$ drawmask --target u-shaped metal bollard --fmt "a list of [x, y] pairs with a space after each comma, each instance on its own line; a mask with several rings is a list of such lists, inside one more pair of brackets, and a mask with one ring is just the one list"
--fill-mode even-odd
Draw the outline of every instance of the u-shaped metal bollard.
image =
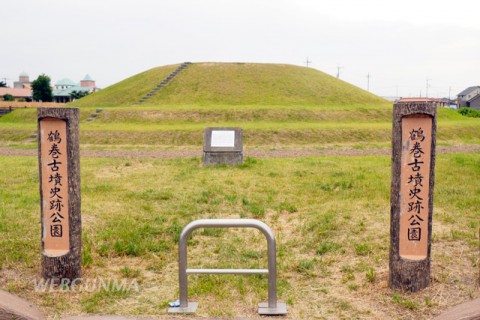
[[[282, 315], [287, 314], [287, 307], [285, 303], [277, 301], [276, 288], [276, 245], [273, 233], [269, 227], [264, 223], [258, 220], [252, 219], [203, 219], [193, 221], [186, 226], [182, 231], [179, 242], [179, 277], [180, 307], [172, 307], [168, 309], [168, 313], [193, 313], [197, 310], [198, 303], [188, 301], [188, 283], [187, 274], [268, 274], [268, 302], [259, 304], [258, 313], [264, 315]], [[267, 240], [268, 256], [268, 269], [187, 269], [187, 240], [190, 233], [199, 228], [235, 228], [233, 227], [248, 228], [255, 228], [261, 231], [265, 236]]]

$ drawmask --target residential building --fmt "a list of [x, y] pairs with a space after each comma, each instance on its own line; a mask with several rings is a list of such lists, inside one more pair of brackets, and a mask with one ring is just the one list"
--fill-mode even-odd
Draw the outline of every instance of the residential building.
[[28, 88], [2, 88], [4, 87], [0, 88], [0, 100], [3, 100], [4, 95], [8, 94], [12, 95], [15, 101], [24, 101], [28, 102], [32, 101], [32, 90]]
[[477, 94], [477, 95], [468, 101], [469, 107], [476, 110], [480, 110], [480, 94]]
[[66, 103], [71, 101], [71, 95], [73, 91], [80, 92], [86, 92], [91, 93], [95, 92], [99, 90], [96, 86], [95, 81], [87, 74], [84, 79], [80, 81], [80, 84], [76, 83], [69, 79], [63, 79], [55, 83], [53, 92], [54, 100], [55, 102]]
[[15, 81], [13, 87], [16, 89], [30, 89], [31, 87], [31, 83], [29, 79], [29, 75], [27, 73], [23, 72], [19, 75], [19, 81]]
[[[63, 79], [55, 83], [53, 87], [53, 92], [54, 102], [65, 103], [70, 102], [72, 92], [85, 92], [92, 93], [97, 91], [100, 89], [96, 85], [95, 81], [87, 74], [84, 79], [79, 82], [81, 83], [76, 83], [69, 79]], [[19, 81], [14, 81], [14, 88], [0, 88], [0, 100], [2, 100], [5, 94], [10, 94], [18, 101], [32, 101], [32, 93], [31, 84], [28, 73], [22, 72], [19, 77]]]
[[465, 107], [469, 107], [475, 109], [480, 109], [480, 101], [478, 98], [480, 95], [480, 86], [473, 86], [464, 90], [457, 95], [457, 104], [459, 108]]

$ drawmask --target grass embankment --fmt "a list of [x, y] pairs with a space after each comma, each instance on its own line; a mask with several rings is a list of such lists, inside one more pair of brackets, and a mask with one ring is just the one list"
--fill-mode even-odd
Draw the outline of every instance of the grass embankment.
[[[107, 108], [92, 122], [85, 121], [95, 109], [81, 108], [81, 140], [82, 148], [122, 148], [126, 146], [130, 148], [150, 148], [201, 147], [203, 140], [203, 129], [210, 126], [237, 126], [244, 129], [244, 143], [247, 148], [276, 148], [317, 147], [328, 144], [348, 146], [356, 145], [389, 147], [391, 139], [391, 106], [378, 105], [368, 106], [251, 106], [164, 106], [135, 108], [129, 107], [117, 107]], [[454, 110], [438, 108], [438, 131], [437, 140], [439, 144], [480, 143], [480, 118], [464, 117]], [[29, 139], [32, 134], [36, 132], [36, 110], [18, 110], [0, 118], [0, 145], [16, 145], [22, 147], [35, 147], [34, 141]]]
[[[82, 159], [83, 276], [87, 279], [104, 278], [136, 279], [139, 284], [139, 291], [109, 292], [102, 290], [96, 292], [40, 293], [34, 291], [34, 279], [38, 279], [40, 258], [40, 233], [37, 159], [33, 157], [8, 157], [0, 159], [0, 185], [9, 187], [0, 189], [0, 288], [37, 302], [49, 316], [70, 313], [164, 314], [167, 301], [175, 300], [178, 294], [177, 265], [177, 243], [180, 231], [190, 221], [201, 218], [247, 217], [260, 219], [271, 226], [277, 238], [279, 297], [288, 303], [292, 319], [327, 318], [358, 318], [383, 319], [427, 318], [452, 305], [478, 296], [480, 184], [480, 154], [440, 155], [437, 159], [432, 254], [432, 282], [429, 288], [414, 294], [391, 291], [388, 287], [390, 157], [321, 157], [301, 159], [249, 159], [240, 167], [201, 167], [199, 159], [160, 160]], [[189, 267], [246, 268], [262, 268], [266, 266], [266, 245], [263, 236], [257, 231], [207, 229], [195, 231], [189, 245]], [[190, 276], [189, 298], [200, 303], [199, 316], [254, 316], [257, 302], [266, 301], [267, 283], [264, 276]]]

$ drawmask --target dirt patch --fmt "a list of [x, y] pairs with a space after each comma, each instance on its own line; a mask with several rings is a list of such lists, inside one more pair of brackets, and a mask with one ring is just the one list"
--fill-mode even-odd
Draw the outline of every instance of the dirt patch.
[[[346, 148], [324, 149], [318, 150], [317, 149], [303, 149], [275, 150], [247, 150], [243, 153], [246, 157], [263, 158], [298, 158], [325, 155], [334, 156], [357, 156], [380, 155], [391, 155], [391, 148], [376, 148], [360, 149]], [[162, 159], [189, 158], [197, 158], [202, 157], [202, 150], [81, 150], [81, 157], [108, 158], [139, 158]], [[437, 154], [468, 153], [476, 153], [480, 152], [480, 145], [461, 145], [457, 146], [437, 146]], [[0, 156], [37, 156], [37, 149], [18, 149], [6, 147], [0, 147]]]

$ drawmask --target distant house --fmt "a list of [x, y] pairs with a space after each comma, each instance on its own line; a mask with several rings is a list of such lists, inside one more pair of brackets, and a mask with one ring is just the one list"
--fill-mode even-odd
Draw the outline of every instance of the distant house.
[[3, 100], [3, 96], [7, 94], [12, 95], [15, 101], [28, 101], [26, 102], [32, 101], [32, 96], [31, 83], [29, 80], [29, 76], [23, 71], [19, 76], [19, 81], [15, 81], [13, 88], [0, 88], [0, 100]]
[[476, 95], [476, 96], [469, 100], [469, 107], [473, 109], [480, 110], [480, 94]]
[[29, 75], [27, 73], [23, 72], [19, 75], [19, 81], [15, 81], [14, 84], [14, 88], [17, 89], [30, 89], [31, 87], [31, 83], [29, 79]]
[[4, 95], [8, 94], [12, 95], [15, 101], [25, 101], [29, 102], [32, 101], [32, 90], [27, 88], [2, 88], [4, 87], [0, 88], [0, 100], [3, 100]]
[[71, 101], [71, 95], [73, 91], [80, 92], [86, 92], [91, 93], [95, 92], [99, 90], [96, 86], [95, 81], [87, 74], [84, 79], [80, 81], [80, 84], [76, 83], [69, 79], [63, 79], [55, 83], [53, 92], [54, 100], [55, 102], [66, 103]]
[[459, 108], [466, 107], [468, 107], [474, 109], [480, 110], [480, 86], [473, 86], [464, 90], [457, 95], [457, 104]]

